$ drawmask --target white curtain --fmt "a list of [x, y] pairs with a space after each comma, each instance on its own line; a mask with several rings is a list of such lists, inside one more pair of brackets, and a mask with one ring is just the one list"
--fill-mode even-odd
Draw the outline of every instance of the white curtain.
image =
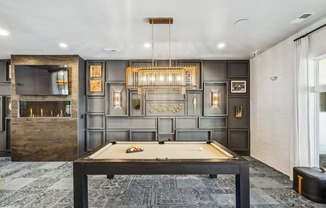
[[311, 67], [311, 61], [309, 61], [309, 40], [307, 36], [295, 42], [296, 58], [295, 56], [296, 64], [294, 79], [294, 97], [293, 114], [292, 118], [293, 122], [292, 124], [291, 153], [291, 174], [293, 166], [303, 166], [310, 167], [315, 166], [315, 147], [316, 133], [315, 128], [316, 118], [315, 120], [316, 96], [313, 91], [313, 87], [315, 83], [315, 69]]

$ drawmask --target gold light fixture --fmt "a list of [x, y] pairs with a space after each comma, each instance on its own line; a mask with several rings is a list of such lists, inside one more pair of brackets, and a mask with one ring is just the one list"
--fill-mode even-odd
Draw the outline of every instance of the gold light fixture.
[[212, 91], [211, 96], [212, 100], [211, 101], [211, 106], [214, 107], [218, 107], [220, 106], [219, 102], [220, 104], [220, 95], [219, 91]]
[[121, 93], [119, 92], [114, 92], [113, 95], [113, 103], [114, 107], [121, 107]]
[[[163, 89], [167, 88], [171, 89], [179, 89], [181, 94], [185, 94], [186, 88], [196, 88], [198, 85], [196, 77], [197, 72], [197, 68], [194, 66], [177, 66], [173, 67], [171, 66], [170, 49], [171, 42], [170, 39], [170, 25], [173, 24], [173, 20], [172, 16], [167, 18], [149, 18], [149, 23], [152, 24], [152, 67], [142, 67], [134, 66], [126, 68], [126, 87], [130, 89], [138, 89], [138, 94], [144, 93], [146, 89]], [[153, 24], [169, 24], [169, 67], [162, 67], [154, 66], [154, 58], [153, 53], [154, 49], [153, 32]]]

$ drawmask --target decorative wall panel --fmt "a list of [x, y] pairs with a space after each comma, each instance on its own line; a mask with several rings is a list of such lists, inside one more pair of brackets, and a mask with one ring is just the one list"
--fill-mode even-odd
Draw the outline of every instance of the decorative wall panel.
[[106, 94], [107, 106], [106, 104], [107, 110], [107, 115], [110, 116], [128, 116], [128, 97], [127, 90], [125, 84], [126, 83], [107, 83], [106, 86]]
[[185, 101], [147, 101], [146, 104], [146, 116], [167, 116], [165, 115], [174, 116], [182, 116], [186, 115], [186, 110]]
[[210, 130], [176, 130], [176, 140], [179, 141], [200, 141], [211, 140], [212, 136], [212, 131]]
[[241, 129], [229, 129], [228, 134], [228, 146], [231, 150], [238, 151], [249, 151], [250, 145], [249, 134], [249, 130]]
[[104, 97], [88, 97], [87, 100], [87, 112], [90, 113], [104, 113], [105, 111], [105, 102]]
[[204, 85], [204, 116], [218, 116], [227, 115], [227, 82], [205, 82]]
[[87, 151], [91, 151], [101, 145], [105, 142], [105, 131], [103, 130], [88, 130], [87, 132], [86, 145], [86, 149]]
[[106, 142], [115, 141], [129, 141], [130, 133], [130, 131], [128, 130], [108, 130], [106, 133]]
[[188, 116], [202, 116], [202, 107], [203, 109], [202, 102], [202, 93], [199, 91], [188, 91], [187, 96], [187, 100]]
[[227, 128], [227, 117], [200, 117], [199, 120], [199, 128], [205, 129], [210, 128]]
[[157, 100], [155, 101], [162, 100], [164, 101], [169, 100], [173, 101], [176, 100], [185, 100], [185, 95], [180, 94], [178, 90], [172, 89], [164, 89], [160, 90], [147, 90], [146, 93], [146, 100]]
[[158, 120], [158, 133], [161, 134], [173, 134], [174, 132], [174, 118], [172, 117], [159, 117]]
[[107, 129], [156, 129], [157, 127], [157, 118], [146, 118], [138, 117], [126, 118], [112, 117], [107, 117], [106, 126], [107, 124]]
[[98, 113], [93, 113], [91, 114], [87, 114], [87, 128], [90, 129], [104, 129], [105, 127], [105, 119], [104, 114]]
[[131, 130], [130, 133], [130, 140], [133, 141], [154, 141], [158, 140], [156, 138], [156, 130]]
[[144, 116], [145, 114], [144, 96], [143, 94], [137, 94], [137, 92], [135, 91], [130, 91], [129, 94], [129, 106], [130, 116]]
[[198, 128], [198, 118], [196, 117], [176, 117], [176, 129], [194, 129]]

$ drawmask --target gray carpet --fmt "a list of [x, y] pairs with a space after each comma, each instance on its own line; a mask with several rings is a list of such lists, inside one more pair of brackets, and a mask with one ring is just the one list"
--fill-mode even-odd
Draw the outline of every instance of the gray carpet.
[[[235, 177], [231, 175], [219, 175], [217, 179], [211, 179], [205, 175], [159, 175], [155, 176], [147, 175], [139, 176], [133, 175], [129, 176], [123, 175], [117, 175], [114, 179], [109, 180], [104, 176], [89, 176], [89, 207], [108, 207], [117, 208], [121, 207], [125, 208], [129, 207], [140, 208], [166, 208], [170, 207], [179, 208], [183, 207], [192, 208], [204, 208], [208, 207], [221, 208], [228, 208], [235, 207]], [[7, 158], [0, 158], [1, 177], [0, 190], [0, 207], [12, 208], [27, 207], [62, 208], [69, 207], [73, 207], [72, 172], [72, 162], [12, 162]], [[287, 176], [250, 157], [246, 157], [250, 162], [250, 181], [251, 207], [258, 208], [303, 207], [316, 208], [326, 207], [326, 204], [320, 204], [314, 203], [302, 197], [292, 190], [292, 183]]]

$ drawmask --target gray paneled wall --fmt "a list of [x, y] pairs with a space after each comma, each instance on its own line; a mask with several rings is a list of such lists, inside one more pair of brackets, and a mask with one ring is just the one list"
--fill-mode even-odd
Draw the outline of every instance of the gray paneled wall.
[[[185, 65], [195, 65], [198, 69], [197, 77], [199, 85], [194, 89], [188, 90], [184, 96], [172, 91], [157, 91], [149, 90], [144, 94], [139, 94], [134, 90], [128, 90], [125, 86], [125, 69], [129, 66], [151, 66], [151, 60], [103, 60], [95, 61], [86, 61], [87, 115], [86, 151], [90, 151], [105, 142], [115, 140], [131, 141], [176, 140], [215, 140], [235, 151], [245, 155], [250, 153], [250, 142], [249, 85], [249, 61], [205, 60], [174, 60], [172, 64]], [[119, 92], [121, 105], [114, 105], [114, 92]], [[219, 92], [218, 104], [213, 106], [212, 101], [213, 92]], [[167, 66], [169, 61], [155, 61], [156, 66]], [[100, 71], [100, 76], [94, 76], [94, 68]], [[100, 89], [91, 88], [95, 81]], [[94, 66], [101, 66], [92, 68]]]

